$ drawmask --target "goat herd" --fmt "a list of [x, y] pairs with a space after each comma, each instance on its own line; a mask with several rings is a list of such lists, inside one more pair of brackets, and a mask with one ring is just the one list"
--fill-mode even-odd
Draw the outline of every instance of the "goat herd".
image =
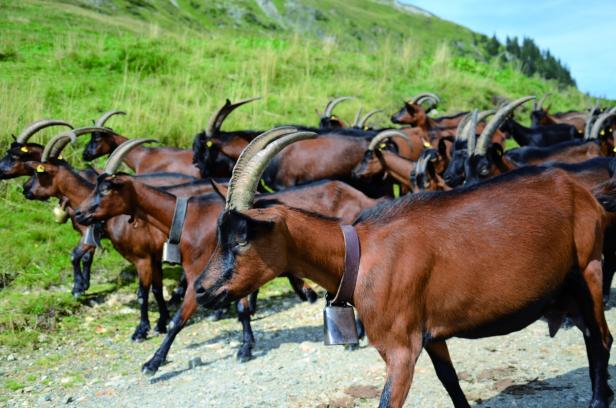
[[[416, 360], [425, 347], [440, 380], [456, 407], [469, 407], [447, 350], [446, 340], [453, 336], [472, 338], [506, 334], [521, 329], [541, 317], [546, 318], [550, 335], [554, 337], [565, 318], [581, 329], [587, 350], [592, 388], [592, 407], [607, 407], [613, 394], [608, 384], [608, 362], [612, 339], [603, 313], [616, 263], [616, 196], [612, 181], [616, 109], [599, 108], [552, 114], [535, 100], [529, 129], [514, 120], [514, 110], [535, 97], [525, 97], [490, 110], [466, 112], [438, 118], [427, 116], [440, 102], [435, 94], [423, 93], [406, 102], [390, 119], [401, 128], [373, 129], [366, 124], [375, 111], [357, 115], [350, 127], [332, 113], [335, 106], [349, 97], [330, 100], [316, 128], [298, 125], [282, 126], [266, 131], [221, 131], [222, 122], [235, 109], [257, 98], [226, 103], [212, 116], [205, 131], [195, 136], [192, 150], [142, 146], [155, 139], [127, 139], [104, 124], [120, 111], [106, 112], [93, 126], [75, 129], [63, 120], [43, 120], [33, 123], [16, 138], [0, 162], [0, 178], [30, 177], [23, 188], [26, 199], [60, 199], [54, 214], [57, 222], [70, 220], [82, 238], [72, 253], [75, 297], [88, 290], [92, 260], [100, 239], [105, 237], [138, 270], [141, 317], [132, 340], [144, 340], [149, 333], [148, 298], [150, 287], [161, 313], [154, 330], [166, 334], [159, 349], [141, 370], [153, 375], [163, 363], [174, 340], [199, 305], [219, 310], [235, 300], [243, 334], [238, 359], [250, 360], [254, 339], [250, 324], [260, 286], [284, 274], [301, 300], [316, 301], [316, 294], [302, 279], [308, 277], [344, 304], [355, 306], [369, 340], [387, 364], [387, 378], [379, 406], [402, 407], [409, 391]], [[60, 154], [65, 146], [86, 133], [92, 135], [82, 155], [86, 162], [109, 154], [104, 169], [75, 170]], [[162, 289], [162, 262], [180, 263], [185, 273], [171, 299], [182, 303], [171, 320]], [[71, 128], [43, 145], [28, 142], [35, 133], [52, 125]], [[504, 142], [512, 137], [520, 147], [504, 151]], [[124, 162], [136, 175], [117, 172]]]

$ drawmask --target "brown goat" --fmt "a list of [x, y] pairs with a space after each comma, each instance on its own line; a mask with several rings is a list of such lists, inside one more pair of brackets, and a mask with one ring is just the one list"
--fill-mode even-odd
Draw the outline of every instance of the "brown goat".
[[[188, 286], [182, 306], [172, 320], [169, 331], [161, 346], [150, 360], [144, 364], [142, 371], [148, 375], [156, 372], [166, 357], [173, 340], [196, 309], [194, 283], [206, 264], [215, 246], [216, 220], [223, 209], [223, 203], [219, 196], [215, 194], [191, 199], [188, 204], [184, 230], [179, 244]], [[117, 168], [107, 165], [106, 170], [107, 174], [98, 180], [96, 188], [91, 195], [79, 208], [77, 218], [81, 222], [87, 224], [122, 214], [141, 215], [167, 235], [169, 231], [177, 199], [172, 195], [137, 182], [130, 176], [113, 174]], [[329, 216], [338, 216], [349, 222], [359, 211], [375, 204], [374, 200], [369, 199], [359, 192], [341, 182], [326, 182], [261, 197], [259, 201], [267, 205], [278, 202], [282, 202]], [[244, 361], [250, 358], [254, 340], [250, 326], [250, 314], [255, 312], [249, 307], [250, 302], [246, 298], [238, 303], [238, 313], [244, 328], [243, 344], [238, 353], [238, 357]]]
[[[445, 341], [454, 336], [473, 338], [505, 334], [519, 330], [547, 313], [556, 326], [567, 311], [582, 329], [587, 347], [593, 391], [592, 407], [607, 407], [612, 393], [607, 382], [607, 367], [612, 339], [605, 319], [601, 300], [602, 288], [601, 248], [606, 213], [589, 192], [560, 170], [526, 168], [470, 188], [403, 198], [365, 212], [353, 225], [360, 240], [361, 256], [355, 289], [351, 300], [365, 325], [370, 342], [379, 351], [387, 366], [387, 381], [380, 400], [380, 407], [401, 407], [409, 390], [416, 361], [422, 349], [426, 348], [440, 379], [457, 407], [469, 407], [459, 384]], [[276, 146], [266, 148], [259, 163], [244, 170], [230, 185], [226, 208], [218, 221], [217, 245], [207, 266], [197, 282], [197, 301], [207, 307], [213, 307], [251, 292], [286, 271], [314, 280], [331, 293], [337, 292], [345, 268], [345, 246], [339, 223], [282, 205], [262, 209], [253, 207], [256, 184], [268, 161], [285, 142], [292, 142], [289, 137]]]

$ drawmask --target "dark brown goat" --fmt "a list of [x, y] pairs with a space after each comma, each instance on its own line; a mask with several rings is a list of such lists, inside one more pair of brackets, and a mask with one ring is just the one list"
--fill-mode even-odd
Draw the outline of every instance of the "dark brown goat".
[[[157, 352], [142, 368], [143, 372], [149, 374], [156, 372], [165, 359], [175, 337], [184, 326], [197, 307], [194, 289], [194, 283], [206, 264], [215, 246], [216, 220], [223, 209], [223, 202], [217, 194], [196, 198], [189, 200], [184, 230], [181, 237], [180, 246], [182, 262], [188, 284], [183, 304], [172, 320], [169, 332]], [[92, 222], [123, 214], [134, 216], [141, 215], [168, 235], [175, 207], [176, 198], [170, 194], [157, 190], [135, 181], [132, 177], [124, 175], [113, 175], [115, 167], [108, 164], [105, 175], [99, 179], [95, 191], [81, 206], [77, 217], [79, 221], [88, 224]], [[327, 216], [337, 216], [348, 222], [357, 215], [359, 211], [375, 204], [374, 200], [369, 199], [359, 192], [340, 182], [327, 182], [265, 196], [259, 201], [265, 204], [273, 202], [283, 202], [289, 205], [318, 212]], [[243, 344], [238, 353], [238, 357], [244, 361], [250, 358], [254, 340], [250, 326], [250, 315], [255, 312], [247, 298], [238, 303], [238, 314], [244, 328]], [[264, 134], [261, 141], [281, 136], [287, 129]], [[249, 162], [250, 157], [246, 156], [243, 162]]]
[[[138, 174], [152, 172], [170, 172], [186, 174], [195, 177], [202, 177], [198, 160], [194, 160], [193, 149], [182, 149], [167, 147], [147, 147], [139, 146], [131, 151], [125, 158], [126, 164]], [[129, 139], [114, 132], [110, 129], [93, 133], [91, 138], [83, 152], [83, 160], [90, 161], [110, 153]], [[213, 114], [203, 135], [199, 133], [195, 138], [195, 143], [205, 137], [208, 150], [212, 145], [212, 139], [218, 136], [223, 122], [234, 109], [259, 98], [251, 98], [232, 104], [227, 100], [225, 104]], [[104, 125], [105, 120], [115, 113], [124, 113], [116, 111], [106, 113], [95, 124], [100, 127]]]
[[[121, 255], [135, 266], [139, 279], [139, 296], [141, 315], [140, 322], [132, 336], [133, 341], [146, 339], [150, 326], [148, 315], [148, 299], [151, 286], [160, 312], [160, 317], [156, 326], [156, 332], [165, 333], [168, 316], [168, 311], [162, 293], [162, 264], [161, 259], [162, 247], [167, 237], [158, 229], [139, 218], [132, 219], [128, 216], [119, 216], [109, 220], [101, 226], [103, 236], [109, 238], [113, 246]], [[59, 153], [60, 149], [50, 156], [45, 153], [41, 162], [29, 162], [24, 165], [31, 170], [32, 177], [24, 186], [24, 195], [29, 199], [45, 200], [51, 197], [56, 197], [66, 203], [67, 209], [75, 209], [90, 194], [94, 187], [92, 182], [83, 178], [64, 161], [53, 157]], [[159, 176], [152, 175], [140, 178], [142, 181], [155, 185], [164, 186], [188, 180], [185, 176], [183, 180], [176, 175], [166, 175]], [[211, 191], [211, 186], [207, 185], [182, 186], [178, 191], [172, 191], [177, 194], [200, 194]], [[73, 221], [73, 225], [83, 234], [84, 225]]]
[[[558, 327], [565, 313], [569, 313], [583, 332], [587, 348], [593, 392], [591, 406], [606, 408], [613, 394], [607, 382], [607, 368], [612, 340], [605, 318], [601, 300], [602, 288], [601, 248], [606, 212], [587, 190], [561, 171], [526, 168], [470, 188], [406, 197], [368, 211], [353, 224], [362, 249], [355, 289], [351, 299], [365, 326], [370, 341], [387, 364], [387, 378], [379, 407], [402, 407], [409, 391], [416, 361], [425, 347], [439, 377], [456, 407], [468, 407], [447, 349], [446, 340], [454, 336], [474, 338], [505, 334], [519, 330], [546, 314], [550, 316], [551, 324]], [[263, 150], [258, 162], [242, 171], [230, 184], [226, 207], [218, 222], [216, 247], [208, 264], [197, 282], [197, 302], [207, 307], [214, 307], [253, 292], [268, 281], [288, 271], [315, 281], [332, 294], [338, 291], [345, 265], [345, 246], [339, 222], [281, 205], [264, 208], [253, 208], [255, 189], [269, 159], [293, 137], [288, 137]]]

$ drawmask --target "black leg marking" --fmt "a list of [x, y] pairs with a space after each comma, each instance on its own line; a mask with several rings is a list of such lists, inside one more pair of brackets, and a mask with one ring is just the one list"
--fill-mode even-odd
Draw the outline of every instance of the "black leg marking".
[[251, 314], [249, 302], [244, 299], [242, 299], [236, 303], [238, 318], [242, 325], [242, 344], [237, 354], [237, 358], [242, 362], [249, 361], [252, 357], [252, 351], [255, 341], [251, 326]]
[[380, 408], [388, 408], [390, 407], [391, 397], [391, 380], [388, 378], [383, 389], [380, 400], [379, 407]]
[[73, 269], [74, 283], [73, 287], [71, 292], [74, 297], [80, 297], [83, 293], [82, 286], [83, 288], [82, 279], [81, 264], [81, 260], [83, 253], [81, 245], [80, 244], [73, 248], [71, 255], [71, 261]]
[[469, 408], [470, 406], [459, 384], [459, 381], [455, 369], [450, 361], [444, 359], [427, 344], [425, 347], [434, 366], [437, 376], [452, 400], [455, 408]]
[[159, 315], [160, 315], [155, 328], [155, 332], [160, 333], [167, 333], [167, 323], [169, 319], [169, 312], [163, 294], [162, 285], [158, 282], [154, 282], [152, 287], [152, 291], [158, 306], [159, 311]]
[[84, 292], [88, 290], [90, 286], [90, 280], [92, 261], [93, 263], [95, 248], [91, 248], [83, 255], [82, 260], [82, 287]]
[[178, 310], [169, 324], [168, 331], [160, 346], [151, 359], [142, 366], [142, 373], [149, 376], [154, 375], [159, 368], [164, 362], [172, 344], [176, 336], [183, 328], [186, 322], [187, 321], [182, 320], [182, 309]]
[[149, 288], [144, 287], [140, 281], [137, 297], [138, 295], [138, 301], [140, 304], [140, 322], [135, 331], [131, 337], [133, 341], [142, 341], [146, 339], [150, 328], [148, 313], [148, 308]]

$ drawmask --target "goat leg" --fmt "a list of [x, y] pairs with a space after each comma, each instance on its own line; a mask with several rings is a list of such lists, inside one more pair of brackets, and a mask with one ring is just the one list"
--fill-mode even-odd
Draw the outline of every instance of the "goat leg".
[[167, 330], [168, 330], [160, 346], [150, 360], [147, 361], [142, 367], [142, 373], [149, 376], [154, 375], [161, 365], [165, 362], [167, 355], [174, 340], [177, 335], [183, 328], [190, 317], [195, 311], [197, 306], [195, 294], [194, 281], [195, 280], [187, 282], [187, 290], [181, 307], [176, 313], [169, 324]]
[[242, 325], [242, 344], [237, 354], [237, 357], [240, 362], [248, 362], [252, 357], [252, 351], [255, 341], [251, 326], [251, 305], [249, 299], [245, 297], [236, 302], [238, 319]]
[[317, 295], [311, 287], [305, 283], [303, 279], [298, 278], [290, 274], [286, 274], [287, 277], [294, 291], [297, 295], [302, 301], [309, 301], [309, 303], [313, 303], [318, 299]]
[[162, 265], [160, 261], [153, 260], [153, 272], [152, 291], [159, 310], [159, 318], [154, 329], [156, 333], [167, 333], [167, 323], [169, 319], [169, 312], [163, 295], [162, 274]]
[[603, 274], [600, 260], [594, 259], [589, 262], [582, 274], [585, 285], [579, 285], [577, 294], [582, 320], [585, 326], [583, 332], [589, 363], [589, 371], [593, 392], [592, 399], [589, 407], [594, 408], [607, 408], [613, 396], [613, 392], [608, 384], [608, 365], [612, 339], [604, 314], [602, 299]]
[[150, 285], [146, 286], [140, 281], [137, 295], [140, 306], [140, 322], [136, 329], [131, 337], [133, 341], [139, 342], [145, 340], [147, 337], [150, 327], [148, 311], [149, 286]]
[[438, 341], [436, 342], [431, 342], [425, 345], [425, 348], [434, 366], [437, 376], [452, 400], [455, 408], [466, 408], [470, 406], [460, 386], [458, 378], [454, 367], [452, 363], [446, 343], [443, 341]]

